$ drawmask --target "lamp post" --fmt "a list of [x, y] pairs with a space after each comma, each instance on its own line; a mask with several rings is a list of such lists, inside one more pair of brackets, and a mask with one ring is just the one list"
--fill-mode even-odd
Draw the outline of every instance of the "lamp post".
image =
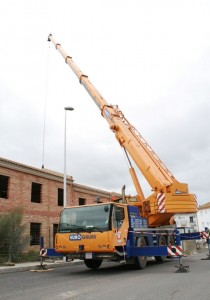
[[75, 109], [71, 107], [64, 107], [65, 111], [65, 120], [64, 137], [64, 178], [63, 182], [64, 186], [63, 201], [63, 206], [66, 207], [67, 201], [67, 191], [66, 174], [66, 111], [72, 111]]

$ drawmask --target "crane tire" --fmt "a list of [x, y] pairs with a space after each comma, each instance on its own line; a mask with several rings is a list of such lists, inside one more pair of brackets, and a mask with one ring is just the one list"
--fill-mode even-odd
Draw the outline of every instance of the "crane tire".
[[101, 266], [102, 262], [102, 259], [84, 259], [84, 262], [87, 267], [93, 269], [97, 269]]
[[[165, 236], [161, 235], [160, 236], [158, 240], [158, 244], [159, 246], [163, 246], [167, 245]], [[167, 257], [165, 256], [155, 256], [155, 258], [156, 262], [161, 263], [165, 261]]]
[[[136, 269], [144, 269], [146, 267], [147, 263], [147, 256], [137, 256], [139, 257], [135, 257], [134, 261], [134, 265]], [[141, 247], [143, 247], [147, 245], [146, 242], [145, 238], [143, 237], [138, 237], [137, 239], [136, 246]]]

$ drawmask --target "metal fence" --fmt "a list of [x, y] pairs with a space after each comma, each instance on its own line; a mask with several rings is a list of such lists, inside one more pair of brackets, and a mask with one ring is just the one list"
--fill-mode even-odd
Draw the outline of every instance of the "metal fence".
[[25, 241], [23, 242], [17, 242], [13, 240], [4, 238], [6, 239], [1, 240], [0, 243], [0, 264], [2, 264], [6, 262], [21, 262], [34, 261], [38, 261], [39, 259], [39, 250], [33, 250], [28, 247], [26, 247]]
[[31, 247], [31, 235], [27, 224], [23, 224], [22, 220], [23, 216], [22, 209], [18, 208], [13, 210], [8, 213], [4, 213], [0, 214], [0, 264], [7, 262], [15, 262], [36, 260], [39, 259], [39, 245]]

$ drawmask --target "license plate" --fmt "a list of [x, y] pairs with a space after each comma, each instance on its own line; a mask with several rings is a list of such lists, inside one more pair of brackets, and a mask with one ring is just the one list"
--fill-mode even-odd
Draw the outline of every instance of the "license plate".
[[85, 253], [85, 258], [88, 259], [92, 259], [92, 253]]

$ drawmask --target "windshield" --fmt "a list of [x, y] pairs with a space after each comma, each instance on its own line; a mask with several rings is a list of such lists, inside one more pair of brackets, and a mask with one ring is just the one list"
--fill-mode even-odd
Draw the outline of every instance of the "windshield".
[[101, 232], [109, 230], [109, 223], [111, 207], [109, 203], [104, 205], [88, 206], [82, 206], [75, 208], [65, 208], [61, 214], [59, 228], [59, 232]]

